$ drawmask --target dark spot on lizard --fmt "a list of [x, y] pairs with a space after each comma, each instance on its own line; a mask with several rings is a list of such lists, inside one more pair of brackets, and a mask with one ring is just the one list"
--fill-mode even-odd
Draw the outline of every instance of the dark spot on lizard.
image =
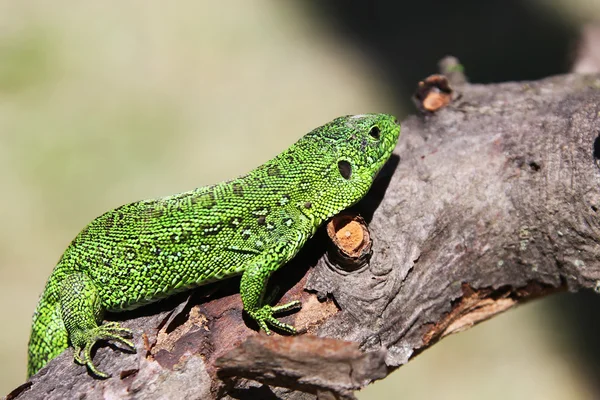
[[270, 165], [267, 170], [267, 174], [270, 176], [280, 176], [281, 172], [278, 166], [276, 165]]
[[116, 212], [116, 210], [113, 210], [108, 218], [110, 221], [110, 225], [105, 227], [110, 228], [121, 228], [124, 226], [123, 221], [124, 223], [125, 215], [121, 212]]
[[196, 204], [195, 203], [197, 200], [198, 196], [197, 191], [193, 191], [189, 192], [185, 192], [180, 194], [175, 197], [178, 211], [182, 211], [181, 210], [184, 205]]
[[230, 227], [235, 228], [236, 228], [240, 225], [241, 221], [242, 220], [238, 217], [234, 217], [230, 219], [228, 223]]
[[239, 183], [234, 183], [232, 186], [233, 194], [237, 195], [238, 196], [243, 196], [243, 189], [241, 184]]
[[147, 209], [147, 217], [146, 217], [148, 221], [152, 221], [153, 218], [162, 217], [164, 214], [164, 209], [160, 204], [154, 203], [155, 204], [150, 204]]
[[253, 211], [252, 214], [255, 216], [265, 216], [268, 214], [268, 210], [266, 207], [262, 207]]
[[306, 209], [310, 209], [312, 207], [312, 203], [310, 202], [306, 202], [304, 205], [304, 206]]
[[262, 226], [266, 224], [266, 217], [262, 215], [257, 218], [257, 224]]
[[108, 229], [109, 228], [111, 228], [114, 224], [114, 216], [112, 214], [107, 217], [106, 218], [105, 222], [104, 227]]
[[197, 205], [205, 209], [209, 209], [215, 206], [216, 205], [214, 192], [213, 194], [213, 191], [201, 194], [192, 197], [190, 201], [192, 205]]
[[246, 227], [242, 232], [242, 237], [245, 241], [246, 240], [251, 237], [251, 229], [250, 227]]
[[290, 196], [287, 194], [283, 194], [279, 201], [279, 204], [282, 206], [286, 205], [290, 200]]
[[299, 181], [299, 186], [301, 190], [308, 190], [310, 187], [311, 186], [309, 181], [305, 179], [303, 179]]
[[213, 235], [218, 234], [222, 227], [220, 224], [216, 224], [214, 225], [209, 225], [203, 226], [201, 227], [203, 235]]
[[179, 235], [179, 241], [182, 242], [187, 242], [189, 239], [192, 233], [191, 231], [187, 230], [183, 230]]

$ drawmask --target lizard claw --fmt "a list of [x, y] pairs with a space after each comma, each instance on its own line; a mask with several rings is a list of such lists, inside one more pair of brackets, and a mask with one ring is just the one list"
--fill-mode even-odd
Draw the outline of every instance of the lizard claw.
[[117, 322], [109, 322], [105, 324], [94, 328], [86, 332], [83, 340], [79, 340], [79, 343], [75, 344], [74, 361], [81, 365], [86, 365], [92, 374], [103, 379], [110, 377], [111, 375], [98, 370], [93, 361], [91, 353], [94, 345], [101, 340], [117, 342], [129, 348], [128, 350], [135, 352], [135, 346], [133, 342], [129, 340], [133, 335], [130, 329], [120, 327]]
[[292, 334], [296, 334], [297, 330], [293, 326], [284, 323], [275, 318], [273, 315], [278, 313], [301, 307], [301, 302], [296, 300], [282, 305], [276, 306], [265, 305], [258, 309], [253, 311], [249, 311], [248, 313], [258, 324], [261, 329], [264, 330], [267, 335], [271, 335], [271, 330], [269, 329], [269, 325], [282, 331]]

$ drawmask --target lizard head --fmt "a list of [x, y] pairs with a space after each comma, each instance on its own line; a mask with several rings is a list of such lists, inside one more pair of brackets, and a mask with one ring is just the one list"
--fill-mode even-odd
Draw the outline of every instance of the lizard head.
[[385, 114], [365, 114], [338, 118], [310, 133], [313, 150], [322, 155], [317, 163], [323, 170], [316, 173], [325, 178], [315, 194], [320, 200], [323, 217], [328, 217], [357, 202], [367, 193], [377, 174], [391, 155], [396, 145], [400, 132], [400, 124], [395, 117]]

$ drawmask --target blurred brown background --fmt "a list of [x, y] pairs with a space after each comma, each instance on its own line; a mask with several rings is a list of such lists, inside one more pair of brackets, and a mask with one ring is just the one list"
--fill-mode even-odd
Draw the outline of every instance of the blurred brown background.
[[[48, 275], [69, 241], [94, 217], [123, 203], [182, 191], [239, 175], [277, 154], [309, 130], [339, 115], [369, 112], [388, 112], [402, 117], [414, 111], [408, 100], [418, 80], [435, 71], [437, 61], [447, 53], [460, 57], [472, 82], [532, 79], [569, 71], [582, 23], [600, 19], [599, 0], [471, 0], [418, 2], [339, 0], [193, 2], [123, 1], [85, 2], [25, 0], [0, 0], [0, 259], [0, 396], [23, 382], [31, 315]], [[359, 394], [360, 399], [587, 399], [600, 398], [600, 346], [597, 342], [600, 299], [589, 294], [556, 296], [521, 307], [462, 334], [447, 338], [383, 381], [370, 386]]]

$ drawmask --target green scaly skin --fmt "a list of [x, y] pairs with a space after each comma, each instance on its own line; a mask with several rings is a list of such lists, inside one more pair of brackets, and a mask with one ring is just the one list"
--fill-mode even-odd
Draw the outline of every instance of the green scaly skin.
[[135, 351], [131, 331], [114, 322], [102, 323], [104, 310], [114, 312], [133, 309], [188, 289], [242, 274], [240, 292], [245, 311], [269, 334], [269, 326], [294, 334], [295, 328], [276, 320], [274, 314], [301, 306], [298, 300], [274, 307], [263, 301], [268, 278], [273, 272], [293, 258], [324, 221], [360, 200], [368, 191], [376, 175], [392, 153], [400, 133], [400, 126], [394, 117], [382, 113], [338, 118], [306, 135], [278, 156], [238, 179], [166, 197], [131, 203], [101, 215], [81, 231], [66, 250], [51, 275], [34, 313], [29, 348], [28, 376], [32, 375], [71, 345], [75, 351], [75, 361], [88, 367], [90, 372], [99, 377], [109, 376], [95, 368], [91, 354], [92, 347], [100, 340], [117, 342]]

